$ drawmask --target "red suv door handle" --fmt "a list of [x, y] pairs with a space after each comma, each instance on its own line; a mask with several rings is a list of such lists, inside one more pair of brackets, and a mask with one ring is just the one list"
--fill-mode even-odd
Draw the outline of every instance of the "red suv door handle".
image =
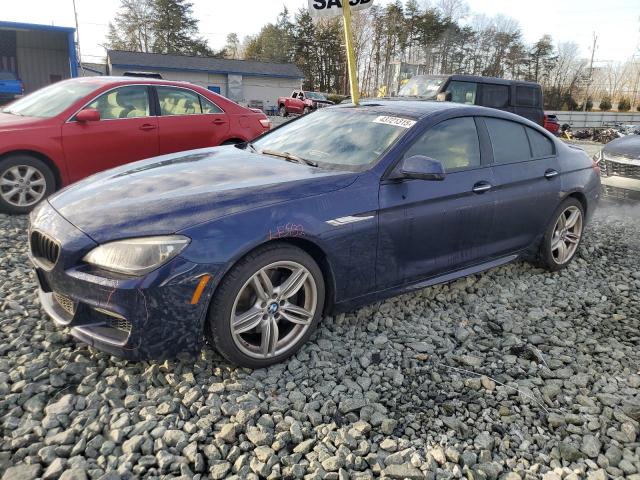
[[156, 128], [156, 126], [151, 124], [144, 124], [139, 127], [140, 130], [146, 130], [144, 131], [151, 130], [152, 130]]
[[216, 119], [212, 121], [213, 124], [218, 125], [222, 125], [226, 123], [226, 121], [222, 119]]

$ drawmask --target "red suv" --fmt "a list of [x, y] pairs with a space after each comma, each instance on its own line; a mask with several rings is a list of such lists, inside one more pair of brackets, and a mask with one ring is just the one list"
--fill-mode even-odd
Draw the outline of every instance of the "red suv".
[[248, 141], [270, 129], [272, 123], [261, 111], [244, 108], [221, 96], [193, 84], [152, 79], [108, 77], [90, 77], [58, 82], [14, 102], [0, 111], [0, 211], [8, 213], [26, 213], [45, 197], [64, 186], [100, 171], [145, 158], [187, 150]]

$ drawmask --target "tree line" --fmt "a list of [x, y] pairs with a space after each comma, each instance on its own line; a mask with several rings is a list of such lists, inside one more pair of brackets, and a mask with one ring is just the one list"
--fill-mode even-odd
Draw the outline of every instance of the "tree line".
[[[433, 4], [420, 5], [417, 0], [395, 1], [386, 5], [374, 4], [370, 9], [353, 14], [356, 57], [361, 92], [366, 96], [395, 94], [408, 75], [451, 73], [478, 75], [535, 81], [544, 87], [546, 109], [591, 109], [596, 98], [604, 111], [616, 105], [621, 110], [633, 108], [637, 102], [640, 66], [631, 62], [601, 66], [592, 70], [587, 60], [580, 55], [578, 45], [572, 42], [555, 43], [549, 34], [530, 44], [524, 41], [522, 31], [516, 19], [500, 15], [492, 17], [472, 13], [464, 0], [440, 0]], [[240, 41], [236, 33], [229, 34], [224, 49], [214, 52], [197, 33], [197, 23], [192, 14], [192, 6], [187, 0], [121, 0], [121, 9], [111, 25], [107, 43], [110, 48], [163, 53], [181, 53], [295, 64], [303, 71], [305, 89], [341, 94], [348, 94], [347, 70], [341, 19], [313, 19], [304, 7], [293, 14], [285, 8], [256, 34]]]

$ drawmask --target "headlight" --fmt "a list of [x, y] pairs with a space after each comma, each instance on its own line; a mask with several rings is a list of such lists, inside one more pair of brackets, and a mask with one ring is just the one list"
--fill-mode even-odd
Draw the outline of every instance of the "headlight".
[[163, 236], [136, 238], [111, 242], [97, 247], [90, 252], [83, 258], [85, 262], [106, 270], [131, 275], [141, 275], [154, 270], [181, 252], [191, 240], [187, 237], [176, 235], [170, 236]]

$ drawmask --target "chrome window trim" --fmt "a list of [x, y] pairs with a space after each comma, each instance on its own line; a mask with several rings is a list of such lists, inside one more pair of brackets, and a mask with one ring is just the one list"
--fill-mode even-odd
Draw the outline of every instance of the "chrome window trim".
[[[199, 96], [204, 96], [190, 88], [181, 86], [147, 83], [131, 83], [133, 84], [118, 85], [106, 90], [95, 96], [72, 114], [64, 123], [79, 123], [74, 118], [77, 114], [93, 102], [103, 95], [111, 92], [116, 89], [131, 86], [160, 87], [165, 87], [182, 89], [187, 90]], [[149, 115], [142, 117], [136, 117], [112, 119], [102, 119], [99, 121], [128, 120], [132, 120], [146, 118], [159, 118], [164, 116], [162, 115]], [[214, 114], [208, 113], [206, 114], [202, 113], [199, 115], [219, 115], [228, 113], [216, 103], [206, 97], [205, 98], [219, 108], [223, 112]], [[148, 97], [150, 102], [149, 106], [151, 112], [151, 96]], [[187, 115], [174, 115], [177, 116], [190, 116], [195, 114], [189, 114]]]

